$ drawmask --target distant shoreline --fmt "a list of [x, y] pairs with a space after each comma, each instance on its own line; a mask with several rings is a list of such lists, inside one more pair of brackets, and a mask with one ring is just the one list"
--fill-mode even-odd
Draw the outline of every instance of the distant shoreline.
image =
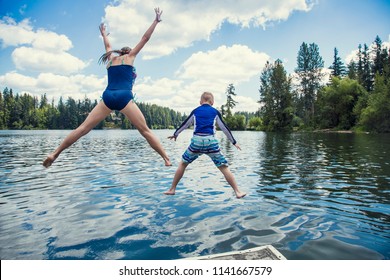
[[370, 132], [362, 131], [363, 132], [358, 132], [351, 130], [341, 130], [325, 129], [321, 129], [319, 130], [315, 130], [312, 132], [321, 133], [330, 133], [347, 134], [351, 134], [355, 133], [364, 134], [370, 134]]
[[350, 130], [339, 130], [325, 129], [321, 129], [319, 130], [314, 130], [314, 132], [332, 133], [346, 133], [344, 134], [354, 133], [354, 131]]

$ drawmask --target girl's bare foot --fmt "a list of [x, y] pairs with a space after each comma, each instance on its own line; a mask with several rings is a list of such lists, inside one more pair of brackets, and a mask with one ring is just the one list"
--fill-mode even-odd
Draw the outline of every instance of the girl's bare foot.
[[246, 193], [241, 192], [237, 191], [239, 192], [236, 192], [236, 196], [238, 199], [242, 198], [246, 196]]
[[57, 156], [53, 155], [55, 154], [51, 154], [43, 161], [42, 165], [47, 168], [51, 166], [54, 161], [56, 160]]
[[175, 190], [170, 190], [172, 189], [169, 190], [163, 193], [166, 195], [175, 195]]

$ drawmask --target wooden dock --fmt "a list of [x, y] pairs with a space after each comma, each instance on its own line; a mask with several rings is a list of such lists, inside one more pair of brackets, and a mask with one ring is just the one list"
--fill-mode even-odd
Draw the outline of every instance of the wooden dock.
[[197, 257], [185, 258], [188, 260], [286, 260], [286, 258], [275, 248], [271, 245], [267, 245], [239, 251], [235, 251], [224, 253]]

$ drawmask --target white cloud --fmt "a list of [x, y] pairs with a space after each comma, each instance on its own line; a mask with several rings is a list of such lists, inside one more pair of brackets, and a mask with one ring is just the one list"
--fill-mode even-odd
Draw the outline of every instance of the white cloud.
[[0, 18], [0, 40], [2, 41], [3, 47], [26, 45], [32, 45], [32, 47], [42, 50], [46, 50], [54, 52], [60, 52], [67, 51], [72, 48], [72, 42], [64, 35], [60, 35], [53, 32], [41, 29], [35, 32], [32, 27], [29, 19], [25, 19], [18, 23], [13, 19], [9, 17], [5, 17], [1, 20]]
[[16, 47], [12, 54], [12, 58], [17, 70], [24, 70], [42, 72], [48, 71], [59, 74], [68, 74], [77, 72], [85, 68], [89, 64], [66, 52], [72, 48], [72, 42], [64, 35], [57, 34], [53, 32], [42, 29], [34, 31], [29, 20], [25, 19], [18, 23], [13, 19], [9, 17], [5, 17], [0, 22], [0, 39], [3, 47]]
[[269, 58], [265, 53], [255, 52], [248, 47], [243, 45], [234, 45], [230, 47], [222, 46], [214, 50], [207, 52], [199, 52], [194, 54], [183, 63], [182, 67], [177, 74], [180, 78], [187, 79], [205, 80], [214, 83], [218, 82], [225, 83], [236, 83], [249, 80], [254, 75], [260, 73], [260, 65], [264, 65]]
[[[252, 26], [264, 26], [273, 21], [286, 20], [293, 11], [308, 11], [312, 6], [304, 0], [285, 0], [281, 1], [265, 0], [260, 2], [256, 0], [247, 0], [244, 5], [238, 1], [225, 1], [223, 6], [216, 1], [163, 1], [158, 3], [136, 0], [123, 0], [107, 6], [105, 10], [105, 20], [109, 27], [110, 39], [114, 47], [134, 46], [149, 26], [154, 18], [153, 8], [158, 5], [163, 9], [163, 22], [157, 26], [158, 31], [152, 37], [153, 42], [146, 45], [143, 52], [146, 58], [168, 55], [177, 49], [187, 47], [199, 40], [209, 40], [214, 31], [218, 31], [223, 23], [227, 21], [245, 28]], [[0, 40], [3, 47], [12, 46], [16, 47], [11, 55], [17, 71], [0, 76], [0, 82], [8, 86], [38, 95], [45, 93], [54, 97], [71, 96], [76, 99], [81, 98], [86, 94], [92, 99], [99, 98], [106, 85], [106, 78], [74, 74], [85, 68], [89, 64], [73, 56], [68, 52], [72, 47], [72, 43], [67, 36], [42, 29], [35, 30], [28, 19], [17, 23], [12, 18], [3, 18], [0, 22]], [[199, 104], [199, 97], [204, 90], [214, 92], [216, 102], [214, 106], [219, 107], [226, 101], [225, 91], [229, 83], [233, 83], [238, 88], [260, 74], [262, 67], [270, 58], [267, 54], [254, 51], [244, 45], [223, 46], [213, 50], [194, 53], [178, 68], [173, 78], [146, 78], [137, 80], [134, 89], [138, 100], [172, 108], [187, 113]], [[257, 97], [242, 96], [238, 91], [236, 110], [254, 111], [258, 109]], [[28, 70], [40, 72], [37, 77], [30, 77], [20, 74]]]
[[85, 68], [88, 64], [73, 56], [66, 52], [54, 53], [39, 49], [35, 49], [30, 47], [21, 47], [15, 49], [12, 54], [12, 59], [15, 65], [18, 70], [28, 70], [40, 72], [45, 72], [49, 71], [55, 73], [69, 74], [77, 72]]
[[[222, 46], [212, 51], [204, 52], [197, 52], [187, 59], [176, 73], [177, 79], [174, 80], [165, 78], [153, 81], [150, 77], [135, 83], [134, 91], [139, 94], [138, 98], [142, 101], [147, 100], [156, 104], [169, 107], [179, 111], [188, 113], [199, 104], [200, 95], [205, 91], [209, 91], [213, 93], [215, 97], [215, 106], [219, 107], [226, 102], [226, 98], [225, 94], [227, 86], [232, 83], [236, 86], [246, 82], [255, 76], [260, 75], [261, 69], [260, 65], [264, 65], [270, 58], [267, 54], [253, 51], [246, 46], [240, 45], [234, 45], [230, 47]], [[258, 107], [257, 101], [253, 98], [241, 96], [237, 96], [238, 104], [236, 110], [247, 111], [256, 111]]]
[[18, 23], [15, 22], [15, 20], [9, 17], [4, 17], [0, 22], [0, 40], [2, 43], [3, 47], [14, 46], [25, 44], [31, 44], [35, 36], [35, 34], [32, 30], [29, 19], [25, 19]]
[[92, 100], [99, 99], [105, 87], [107, 82], [106, 78], [99, 78], [93, 75], [69, 75], [71, 76], [58, 75], [51, 73], [42, 73], [35, 77], [28, 76], [15, 72], [10, 72], [0, 76], [0, 84], [7, 85], [8, 88], [17, 89], [22, 89], [19, 93], [28, 93], [35, 96], [39, 96], [45, 93], [47, 94], [49, 98], [54, 98], [57, 102], [60, 96], [66, 98], [70, 96], [75, 99], [82, 99], [86, 96]]
[[357, 61], [358, 50], [357, 49], [352, 51], [346, 56], [345, 60], [344, 60], [346, 65], [348, 65], [353, 59], [353, 61]]
[[64, 35], [60, 35], [53, 32], [41, 29], [39, 29], [35, 34], [34, 40], [32, 42], [32, 46], [37, 49], [50, 51], [54, 53], [59, 53], [67, 51], [73, 47], [72, 42]]
[[238, 96], [234, 98], [236, 99], [234, 100], [238, 102], [236, 105], [236, 106], [233, 111], [235, 112], [242, 111], [251, 112], [255, 112], [259, 110], [260, 106], [260, 105], [257, 101], [259, 100], [256, 100], [250, 97], [240, 96]]
[[244, 28], [251, 26], [266, 26], [268, 22], [286, 20], [293, 11], [309, 11], [313, 5], [304, 0], [283, 0], [279, 1], [269, 0], [248, 0], [244, 2], [234, 0], [224, 1], [223, 5], [218, 1], [201, 0], [197, 1], [173, 1], [163, 0], [156, 3], [152, 1], [144, 1], [122, 0], [106, 7], [103, 21], [107, 23], [111, 31], [111, 39], [113, 44], [119, 48], [126, 45], [135, 46], [154, 18], [153, 7], [159, 5], [163, 11], [163, 22], [157, 26], [158, 31], [153, 34], [153, 44], [148, 44], [143, 51], [144, 58], [150, 58], [172, 54], [176, 49], [191, 46], [195, 41], [208, 40], [214, 31], [219, 30], [224, 21], [238, 25]]
[[0, 83], [7, 86], [9, 88], [22, 88], [33, 89], [36, 85], [36, 79], [35, 79], [31, 77], [20, 74], [16, 72], [9, 72], [4, 75], [0, 76]]

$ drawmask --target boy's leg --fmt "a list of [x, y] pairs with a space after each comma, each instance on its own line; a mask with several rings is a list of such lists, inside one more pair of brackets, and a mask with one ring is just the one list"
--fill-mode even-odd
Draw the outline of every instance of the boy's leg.
[[238, 187], [235, 179], [233, 174], [231, 172], [227, 165], [221, 165], [223, 166], [219, 166], [218, 168], [223, 174], [225, 178], [230, 185], [233, 189], [235, 193], [237, 198], [241, 198], [245, 196], [247, 194], [245, 193], [240, 191]]
[[188, 165], [198, 158], [200, 154], [195, 152], [192, 152], [196, 149], [194, 146], [194, 142], [196, 141], [192, 137], [191, 142], [191, 143], [182, 156], [182, 161], [180, 162], [175, 174], [171, 187], [168, 191], [164, 192], [164, 194], [169, 195], [174, 195], [177, 185], [182, 177]]
[[228, 163], [226, 159], [220, 150], [218, 140], [214, 138], [209, 140], [209, 146], [207, 149], [211, 152], [207, 154], [212, 160], [217, 167], [223, 174], [225, 178], [230, 185], [233, 189], [235, 193], [237, 198], [241, 198], [245, 196], [247, 194], [245, 193], [240, 191], [233, 175], [228, 167]]
[[188, 165], [189, 164], [182, 161], [181, 161], [177, 169], [173, 179], [171, 187], [168, 191], [164, 192], [164, 194], [169, 195], [175, 195], [175, 192], [177, 185], [184, 174], [185, 170]]

